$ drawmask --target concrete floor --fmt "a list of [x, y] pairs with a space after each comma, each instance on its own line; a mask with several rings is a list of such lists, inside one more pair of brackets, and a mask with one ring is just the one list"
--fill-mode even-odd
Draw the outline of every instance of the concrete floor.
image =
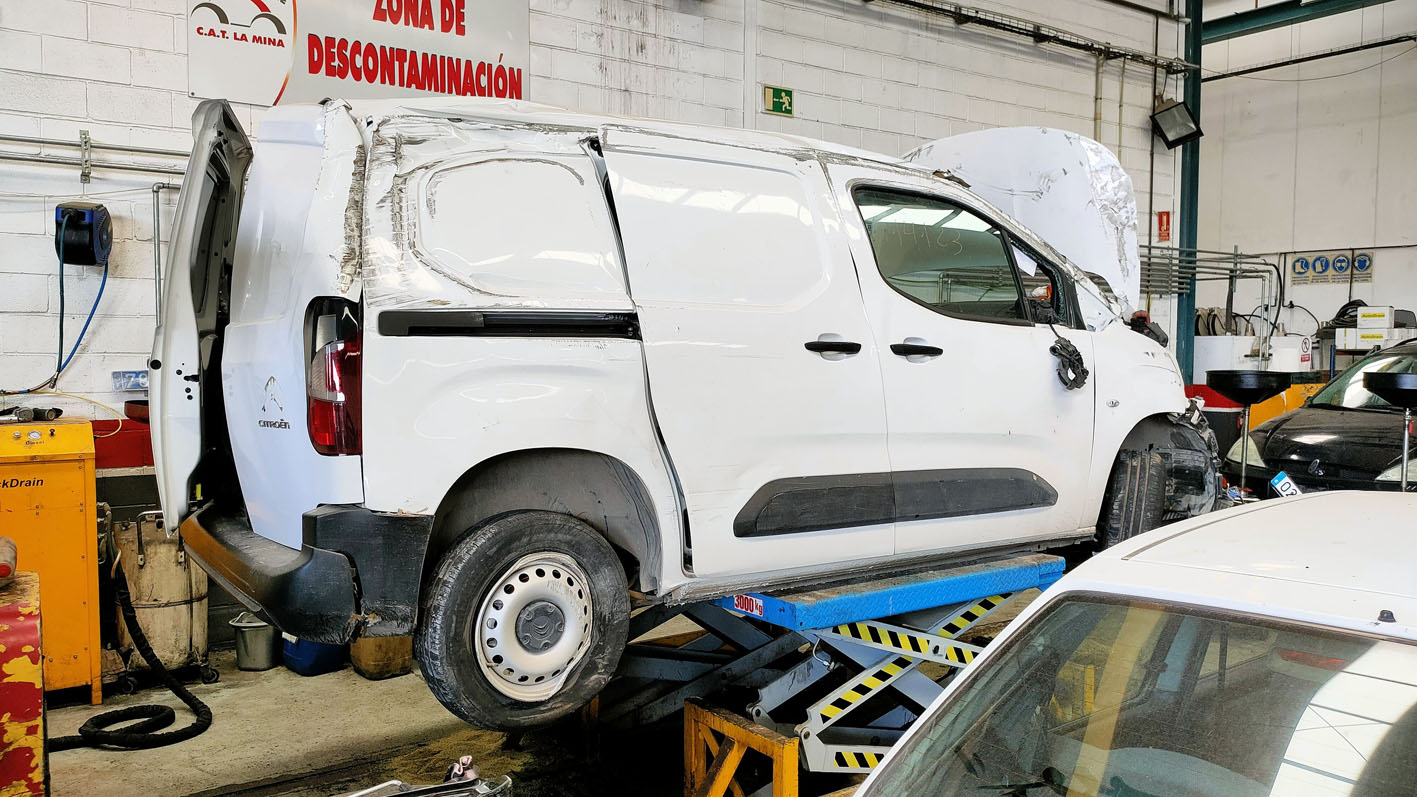
[[[189, 684], [190, 690], [213, 709], [214, 724], [200, 736], [168, 747], [137, 751], [82, 749], [50, 754], [51, 790], [54, 797], [156, 795], [311, 797], [353, 792], [393, 779], [415, 784], [440, 783], [449, 763], [469, 754], [485, 777], [512, 776], [516, 797], [623, 797], [678, 797], [682, 792], [682, 731], [678, 715], [646, 729], [586, 733], [575, 720], [510, 741], [502, 734], [472, 729], [440, 706], [417, 672], [384, 681], [367, 681], [349, 669], [307, 679], [281, 667], [258, 673], [236, 671], [231, 653], [213, 656], [222, 678], [214, 685]], [[176, 697], [160, 686], [132, 696], [108, 698], [100, 708], [83, 705], [52, 708], [47, 713], [50, 737], [73, 734], [85, 720], [99, 712], [136, 704], [159, 703], [176, 707], [180, 725], [189, 722], [192, 716]]]
[[[383, 681], [366, 681], [350, 668], [308, 679], [281, 667], [258, 673], [236, 671], [231, 652], [213, 656], [222, 678], [216, 685], [188, 684], [194, 693], [212, 708], [213, 727], [196, 738], [161, 749], [132, 751], [85, 749], [53, 753], [49, 758], [54, 797], [153, 795], [230, 795], [304, 797], [352, 792], [392, 779], [424, 784], [440, 782], [449, 762], [470, 754], [485, 776], [511, 775], [517, 797], [597, 797], [601, 795], [656, 797], [682, 794], [682, 724], [677, 714], [653, 726], [626, 732], [587, 733], [574, 721], [511, 741], [501, 734], [472, 729], [445, 710], [434, 698], [417, 672]], [[175, 696], [160, 686], [132, 696], [108, 698], [101, 708], [82, 705], [53, 708], [47, 713], [50, 737], [72, 734], [93, 714], [129, 705], [159, 703], [176, 707], [180, 725], [190, 721], [191, 715]], [[990, 638], [1038, 593], [1023, 593], [974, 631]]]
[[[177, 745], [151, 750], [126, 751], [85, 749], [53, 753], [50, 757], [52, 795], [63, 797], [101, 793], [114, 797], [235, 793], [330, 794], [321, 784], [361, 776], [363, 769], [373, 778], [383, 769], [399, 769], [409, 782], [426, 771], [426, 782], [438, 782], [447, 764], [462, 754], [472, 754], [486, 775], [511, 774], [529, 755], [502, 749], [503, 735], [472, 730], [437, 703], [417, 673], [381, 681], [367, 681], [350, 669], [308, 679], [281, 667], [257, 673], [236, 671], [230, 653], [215, 657], [222, 679], [215, 685], [192, 684], [190, 689], [213, 709], [214, 723], [206, 733]], [[191, 715], [175, 696], [160, 687], [133, 696], [108, 698], [102, 707], [70, 706], [48, 712], [50, 736], [72, 734], [93, 713], [145, 702], [176, 706], [180, 724], [190, 721]], [[276, 783], [291, 785], [282, 791]], [[369, 786], [385, 778], [366, 781]]]

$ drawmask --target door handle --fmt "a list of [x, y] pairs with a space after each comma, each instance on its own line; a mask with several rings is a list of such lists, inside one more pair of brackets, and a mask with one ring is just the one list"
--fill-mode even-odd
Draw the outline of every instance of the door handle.
[[858, 354], [862, 348], [860, 343], [845, 341], [821, 340], [805, 342], [804, 347], [811, 352], [821, 354], [827, 353]]
[[902, 343], [891, 344], [890, 349], [895, 355], [910, 357], [918, 356], [925, 357], [935, 357], [943, 354], [943, 349], [939, 347], [923, 344], [906, 342]]

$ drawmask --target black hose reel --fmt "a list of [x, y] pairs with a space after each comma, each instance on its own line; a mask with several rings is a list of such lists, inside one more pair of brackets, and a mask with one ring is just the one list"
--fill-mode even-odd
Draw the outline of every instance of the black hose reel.
[[90, 202], [73, 201], [59, 204], [55, 208], [55, 249], [66, 264], [107, 266], [112, 248], [112, 223], [110, 214], [104, 205]]

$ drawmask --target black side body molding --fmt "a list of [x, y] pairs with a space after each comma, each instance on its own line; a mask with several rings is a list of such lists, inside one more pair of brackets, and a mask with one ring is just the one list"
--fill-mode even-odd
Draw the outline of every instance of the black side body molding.
[[420, 336], [505, 337], [560, 337], [640, 339], [637, 315], [631, 312], [563, 311], [542, 312], [530, 311], [485, 311], [425, 309], [421, 310], [388, 310], [378, 314], [378, 334], [388, 337]]
[[788, 478], [767, 483], [754, 494], [734, 520], [734, 536], [741, 538], [802, 533], [830, 529], [1011, 511], [1056, 505], [1058, 495], [1056, 489], [1038, 475], [1026, 470], [1011, 468], [968, 468]]

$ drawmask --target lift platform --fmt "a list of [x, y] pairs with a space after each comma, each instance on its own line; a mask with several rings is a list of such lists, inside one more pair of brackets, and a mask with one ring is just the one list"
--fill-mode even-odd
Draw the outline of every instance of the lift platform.
[[[747, 593], [684, 606], [652, 606], [631, 618], [631, 643], [620, 665], [620, 677], [604, 695], [598, 719], [608, 724], [643, 725], [669, 716], [691, 701], [717, 694], [737, 696], [748, 720], [763, 730], [764, 739], [791, 740], [805, 769], [815, 772], [863, 773], [875, 768], [890, 747], [943, 690], [945, 684], [983, 649], [969, 633], [1021, 591], [1049, 586], [1063, 575], [1064, 559], [1046, 554], [1029, 554], [902, 573], [883, 578], [804, 589]], [[726, 726], [721, 720], [696, 731], [690, 718], [707, 716], [700, 710], [686, 713], [686, 764], [706, 764], [702, 743], [713, 753]], [[722, 744], [740, 758], [744, 749], [758, 749], [742, 738], [737, 745]], [[720, 767], [713, 771], [713, 783], [730, 782]]]

